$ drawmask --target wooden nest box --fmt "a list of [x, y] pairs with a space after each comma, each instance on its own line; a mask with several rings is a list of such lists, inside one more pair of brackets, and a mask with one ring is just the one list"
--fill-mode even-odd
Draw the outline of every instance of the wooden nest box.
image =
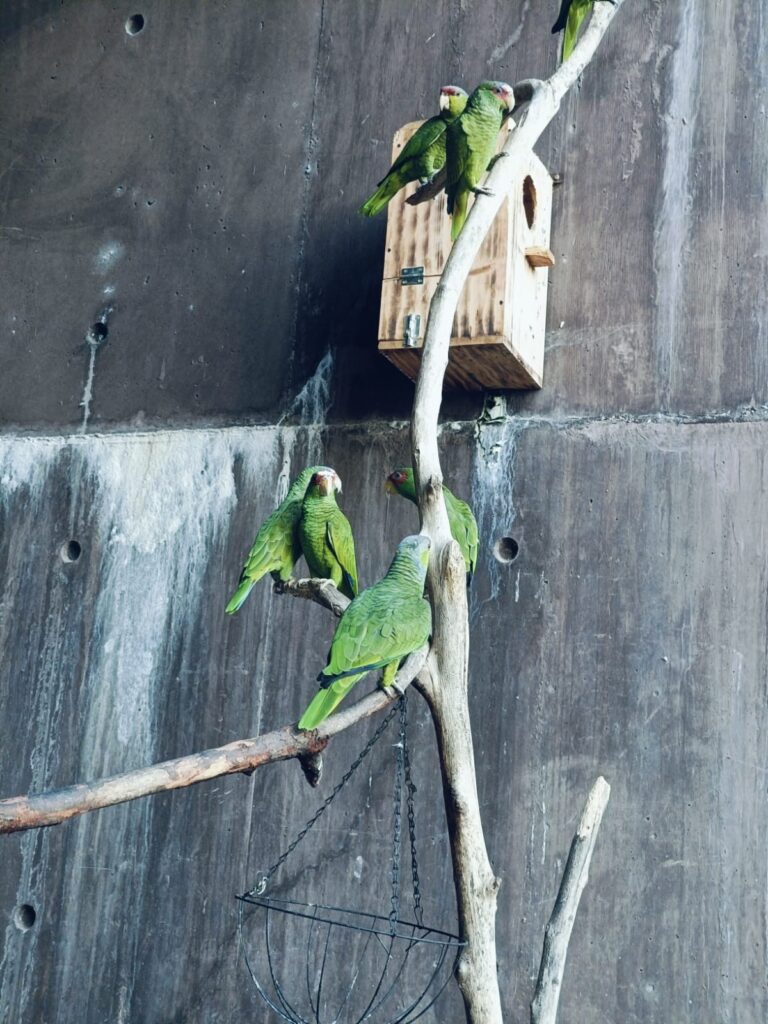
[[[542, 386], [548, 269], [554, 262], [549, 246], [553, 179], [544, 165], [533, 153], [495, 220], [481, 248], [462, 293], [453, 326], [445, 389], [460, 390], [531, 389]], [[413, 381], [418, 373], [430, 302], [452, 246], [444, 191], [437, 198], [414, 206], [405, 202], [419, 187], [417, 182], [400, 191], [389, 203], [379, 329], [379, 351]], [[402, 127], [394, 136], [393, 160], [421, 122], [413, 122]], [[500, 133], [500, 146], [507, 133]]]

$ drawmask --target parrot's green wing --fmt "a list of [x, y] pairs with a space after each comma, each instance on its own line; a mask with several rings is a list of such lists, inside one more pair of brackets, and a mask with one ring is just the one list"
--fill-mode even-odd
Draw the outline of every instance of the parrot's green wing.
[[429, 604], [419, 596], [399, 597], [395, 587], [382, 588], [374, 586], [362, 594], [344, 613], [334, 636], [327, 666], [319, 676], [323, 685], [302, 716], [298, 724], [299, 729], [314, 729], [330, 715], [359, 679], [369, 671], [396, 663], [427, 641], [431, 628], [431, 612]]
[[[353, 672], [364, 673], [406, 656], [427, 640], [431, 627], [431, 612], [429, 604], [420, 596], [399, 596], [394, 588], [373, 588], [369, 589], [341, 620], [333, 640], [327, 666], [321, 674], [324, 680], [332, 681]], [[362, 602], [368, 595], [371, 600]]]
[[326, 528], [326, 540], [342, 571], [342, 592], [352, 598], [358, 594], [358, 583], [354, 542], [351, 526], [342, 512], [338, 509], [338, 514], [333, 516], [328, 522]]
[[447, 511], [452, 535], [459, 545], [466, 564], [467, 572], [471, 579], [476, 567], [479, 535], [476, 519], [469, 505], [444, 487]]
[[229, 614], [233, 614], [241, 607], [255, 583], [268, 572], [275, 572], [281, 580], [287, 580], [290, 576], [295, 562], [294, 553], [294, 529], [300, 513], [300, 502], [295, 502], [295, 507], [283, 508], [282, 506], [272, 513], [259, 530], [242, 571], [237, 590], [224, 610]]
[[397, 192], [410, 182], [420, 178], [429, 179], [442, 167], [445, 161], [445, 140], [446, 120], [438, 115], [430, 119], [421, 126], [408, 141], [385, 176], [379, 183], [377, 189], [359, 209], [364, 216], [374, 216], [383, 209]]
[[[446, 131], [447, 123], [446, 119], [438, 115], [424, 122], [409, 139], [393, 163], [388, 174], [400, 168], [408, 161], [422, 157], [427, 151]], [[383, 184], [384, 178], [378, 184]]]
[[314, 473], [323, 467], [313, 466], [303, 470], [292, 484], [284, 500], [260, 527], [243, 567], [237, 589], [224, 611], [233, 615], [243, 604], [255, 583], [270, 571], [276, 579], [285, 581], [290, 578], [293, 568], [301, 553], [296, 530], [300, 517], [302, 500]]

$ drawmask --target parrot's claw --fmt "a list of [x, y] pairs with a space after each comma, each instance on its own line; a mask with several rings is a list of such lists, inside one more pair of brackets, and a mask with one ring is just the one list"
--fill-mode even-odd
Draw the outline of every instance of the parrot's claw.
[[482, 195], [491, 197], [496, 194], [492, 190], [482, 186], [477, 186], [471, 190], [476, 195]]
[[405, 689], [400, 686], [395, 680], [387, 687], [384, 688], [389, 691], [393, 691], [401, 697], [405, 695]]
[[[489, 172], [495, 165], [500, 159], [508, 157], [510, 155], [506, 152], [502, 151], [502, 152], [496, 154], [490, 161], [488, 165], [486, 170]], [[613, 2], [613, 0], [610, 1]]]

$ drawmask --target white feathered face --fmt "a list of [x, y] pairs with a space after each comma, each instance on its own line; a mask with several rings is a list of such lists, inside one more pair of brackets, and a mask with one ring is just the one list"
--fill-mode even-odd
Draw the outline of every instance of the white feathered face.
[[331, 468], [325, 468], [315, 473], [312, 483], [317, 486], [321, 494], [325, 495], [329, 495], [342, 492], [342, 483], [340, 478], [336, 471]]
[[498, 81], [492, 83], [492, 92], [498, 99], [502, 105], [506, 107], [509, 111], [513, 111], [515, 104], [514, 93], [513, 88], [507, 83]]
[[441, 112], [450, 109], [452, 99], [459, 96], [467, 97], [466, 91], [460, 87], [452, 85], [442, 86], [440, 91], [439, 102], [439, 108]]

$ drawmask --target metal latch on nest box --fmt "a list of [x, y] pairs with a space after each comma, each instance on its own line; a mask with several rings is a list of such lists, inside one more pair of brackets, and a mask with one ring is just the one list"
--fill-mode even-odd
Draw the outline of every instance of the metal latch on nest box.
[[402, 267], [399, 280], [401, 285], [420, 285], [424, 283], [424, 266], [416, 266], [414, 267]]
[[404, 317], [404, 334], [403, 343], [404, 347], [416, 347], [418, 343], [421, 322], [421, 318], [420, 314], [410, 313]]

